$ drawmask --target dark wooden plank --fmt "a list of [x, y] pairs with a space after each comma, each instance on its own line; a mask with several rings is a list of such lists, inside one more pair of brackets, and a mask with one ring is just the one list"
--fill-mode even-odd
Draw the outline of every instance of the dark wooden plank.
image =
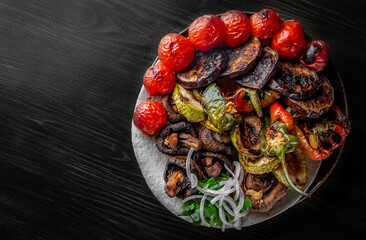
[[[174, 239], [201, 238], [220, 239], [247, 238], [272, 239], [333, 239], [354, 238], [359, 235], [366, 222], [364, 205], [366, 194], [362, 176], [366, 170], [364, 146], [365, 102], [362, 98], [365, 87], [365, 48], [366, 36], [364, 28], [366, 21], [363, 11], [364, 1], [293, 1], [289, 0], [245, 1], [182, 1], [82, 0], [76, 1], [20, 0], [0, 0], [0, 7], [0, 173], [0, 239]], [[168, 33], [181, 31], [200, 15], [209, 13], [218, 14], [230, 9], [257, 11], [263, 8], [271, 8], [277, 11], [283, 19], [296, 18], [314, 38], [327, 40], [331, 44], [332, 57], [342, 75], [348, 97], [353, 130], [347, 141], [340, 161], [324, 185], [310, 198], [271, 220], [245, 229], [239, 232], [230, 230], [222, 234], [219, 230], [195, 227], [173, 216], [154, 198], [142, 177], [133, 153], [130, 130], [134, 104], [142, 84], [142, 76], [157, 54], [157, 47], [161, 37]]]

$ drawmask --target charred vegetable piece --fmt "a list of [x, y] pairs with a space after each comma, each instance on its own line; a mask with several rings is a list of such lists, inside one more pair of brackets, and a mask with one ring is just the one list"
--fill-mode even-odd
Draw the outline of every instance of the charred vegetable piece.
[[[165, 189], [166, 193], [169, 197], [177, 197], [184, 198], [196, 193], [197, 190], [191, 188], [191, 184], [186, 174], [186, 156], [177, 156], [171, 157], [167, 160], [166, 166], [164, 172], [164, 179], [166, 183]], [[198, 179], [202, 179], [203, 173], [202, 171], [195, 161], [191, 159], [191, 166], [192, 170], [191, 172], [196, 175]]]
[[274, 90], [287, 97], [300, 100], [311, 97], [318, 89], [321, 85], [321, 81], [314, 70], [305, 67], [300, 64], [296, 64], [291, 62], [278, 63], [278, 69], [275, 75], [269, 84], [269, 87]]
[[186, 118], [181, 114], [180, 114], [175, 104], [172, 100], [172, 95], [165, 95], [162, 99], [161, 103], [166, 111], [167, 117], [169, 121], [173, 123], [181, 121], [182, 121]]
[[239, 154], [239, 160], [240, 162], [243, 166], [246, 171], [253, 174], [262, 174], [272, 172], [280, 163], [280, 159], [277, 157], [264, 156], [257, 158], [251, 158], [241, 154]]
[[277, 51], [274, 50], [267, 46], [263, 48], [261, 59], [253, 71], [248, 75], [243, 77], [243, 79], [237, 81], [241, 86], [257, 89], [262, 89], [263, 87], [269, 80], [276, 70], [276, 68], [278, 60], [278, 55]]
[[230, 130], [235, 123], [235, 118], [233, 114], [227, 112], [227, 104], [228, 104], [226, 100], [223, 96], [215, 83], [214, 83], [206, 87], [202, 94], [202, 99], [204, 102], [206, 112], [207, 112], [209, 123], [204, 126], [211, 125], [213, 126], [215, 130], [222, 131], [226, 131]]
[[184, 70], [176, 73], [176, 79], [178, 83], [185, 88], [188, 89], [198, 88], [206, 86], [213, 82], [220, 75], [227, 65], [228, 61], [227, 53], [222, 50], [211, 50], [213, 51], [203, 52], [197, 51], [194, 58], [193, 63]]
[[225, 163], [231, 171], [234, 171], [234, 166], [232, 162], [224, 155], [216, 153], [208, 152], [199, 152], [194, 155], [193, 158], [195, 161], [201, 168], [204, 174], [203, 179], [208, 179], [212, 177], [216, 177], [220, 175], [222, 173], [226, 174], [227, 172], [226, 168], [224, 166]]
[[158, 150], [166, 154], [174, 156], [177, 155], [187, 155], [191, 146], [195, 151], [199, 151], [202, 147], [202, 142], [198, 139], [198, 135], [196, 130], [188, 123], [184, 122], [180, 122], [173, 124], [169, 125], [162, 129], [159, 136], [157, 140], [156, 146]]
[[227, 132], [215, 132], [210, 130], [203, 126], [202, 127], [199, 132], [199, 137], [203, 144], [203, 149], [214, 152], [219, 152], [224, 153], [227, 155], [232, 155], [235, 153], [235, 149], [232, 146], [228, 145], [231, 141], [230, 136]]
[[257, 157], [261, 155], [260, 146], [261, 146], [260, 141], [260, 134], [262, 126], [261, 122], [259, 118], [255, 116], [248, 116], [243, 119], [243, 122], [238, 125], [234, 128], [232, 130], [230, 134], [232, 142], [234, 146], [238, 151], [240, 153], [249, 157]]
[[299, 140], [299, 149], [307, 156], [311, 159], [316, 161], [323, 160], [329, 157], [332, 153], [332, 149], [327, 149], [323, 147], [319, 148], [321, 149], [315, 148], [313, 148], [309, 141], [306, 137], [303, 132], [299, 127], [295, 125], [295, 132], [296, 136]]
[[252, 174], [250, 173], [246, 175], [245, 180], [245, 189], [249, 190], [260, 191], [260, 190], [265, 194], [273, 187], [274, 181], [275, 179], [272, 173], [262, 174]]
[[319, 73], [320, 72], [321, 72], [325, 69], [328, 64], [330, 48], [328, 43], [324, 41], [318, 40], [317, 41], [313, 41], [309, 42], [307, 48], [302, 55], [300, 59], [301, 64], [306, 67], [308, 67], [314, 70]]
[[245, 178], [244, 187], [245, 197], [253, 201], [252, 206], [250, 210], [260, 212], [266, 212], [273, 208], [274, 205], [282, 198], [286, 195], [287, 189], [285, 186], [278, 182], [274, 182], [274, 177], [272, 173], [268, 173], [257, 175], [248, 173]]
[[[262, 212], [266, 212], [273, 208], [274, 205], [282, 198], [286, 195], [287, 189], [284, 185], [278, 182], [271, 190], [270, 192], [265, 195], [265, 196], [258, 200], [254, 200], [250, 209], [251, 211]], [[246, 196], [248, 196], [248, 189], [246, 192]]]
[[279, 121], [286, 124], [288, 129], [290, 133], [294, 133], [294, 129], [295, 125], [294, 120], [291, 114], [282, 107], [282, 105], [277, 102], [274, 102], [269, 108], [271, 118], [271, 122], [274, 122]]
[[303, 100], [297, 100], [289, 98], [285, 98], [286, 104], [296, 113], [308, 118], [318, 118], [327, 112], [333, 104], [334, 100], [334, 90], [331, 84], [328, 79], [324, 77], [320, 77], [322, 81], [322, 83], [319, 89], [311, 98]]
[[351, 123], [347, 117], [344, 113], [340, 108], [340, 107], [334, 104], [331, 108], [331, 112], [335, 115], [335, 120], [330, 121], [335, 125], [335, 126], [333, 131], [331, 137], [332, 148], [335, 149], [341, 146], [343, 143], [345, 139], [349, 134], [351, 130]]
[[295, 136], [288, 134], [287, 125], [283, 123], [279, 122], [275, 122], [269, 126], [266, 130], [262, 132], [261, 137], [261, 150], [264, 155], [269, 156], [279, 156], [283, 153], [289, 153], [295, 150], [299, 143], [299, 140]]
[[260, 113], [262, 108], [266, 107], [272, 103], [279, 97], [278, 93], [272, 90], [268, 91], [262, 91], [262, 94], [259, 94], [256, 92], [257, 97], [259, 95], [260, 105], [257, 101], [255, 95], [252, 95], [253, 102], [250, 98], [248, 99], [247, 100], [244, 96], [248, 93], [247, 89], [241, 88], [239, 88], [235, 93], [231, 94], [229, 94], [226, 98], [227, 101], [235, 104], [237, 112], [240, 113], [248, 113], [253, 111], [257, 109], [260, 111], [256, 111]]
[[[292, 182], [300, 189], [304, 188], [307, 181], [307, 172], [306, 159], [305, 157], [299, 149], [296, 149], [295, 151], [286, 155], [286, 163], [288, 171], [288, 173]], [[282, 167], [280, 167], [273, 171], [273, 173], [277, 180], [286, 186], [286, 187], [291, 188], [291, 187], [286, 178]]]
[[173, 99], [179, 112], [186, 117], [188, 121], [193, 122], [198, 122], [203, 121], [207, 119], [207, 115], [203, 107], [193, 94], [188, 90], [177, 84], [173, 92]]
[[226, 70], [221, 74], [221, 77], [228, 78], [233, 78], [242, 74], [249, 72], [255, 65], [260, 55], [261, 51], [261, 43], [259, 37], [253, 36], [250, 41], [236, 48], [227, 50], [229, 59]]
[[292, 152], [296, 149], [299, 144], [299, 139], [292, 135], [288, 134], [287, 125], [283, 123], [279, 122], [275, 122], [267, 128], [264, 138], [262, 134], [261, 149], [263, 153], [268, 156], [277, 156], [281, 161], [282, 168], [286, 179], [288, 183], [291, 187], [293, 189], [298, 193], [304, 196], [309, 197], [310, 195], [302, 191], [301, 189], [297, 188], [295, 184], [291, 180], [287, 168], [285, 157], [286, 154]]

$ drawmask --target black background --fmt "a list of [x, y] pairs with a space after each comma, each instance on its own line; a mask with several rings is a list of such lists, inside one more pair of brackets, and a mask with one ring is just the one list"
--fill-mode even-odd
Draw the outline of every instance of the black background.
[[[366, 158], [365, 149], [365, 86], [366, 62], [365, 1], [352, 0], [342, 1], [314, 1], [272, 0], [250, 1], [96, 0], [0, 0], [0, 239], [201, 239], [353, 239], [360, 235], [366, 226], [365, 208], [366, 194], [364, 179]], [[316, 39], [326, 40], [331, 45], [331, 54], [343, 79], [347, 94], [353, 128], [338, 164], [326, 182], [311, 197], [275, 218], [240, 231], [230, 230], [223, 233], [218, 230], [194, 226], [179, 219], [166, 210], [154, 197], [144, 181], [135, 158], [131, 142], [131, 120], [136, 99], [142, 85], [142, 76], [157, 55], [157, 49], [160, 39], [168, 33], [181, 31], [200, 15], [222, 13], [228, 10], [258, 11], [264, 8], [275, 9], [283, 19], [295, 19]]]

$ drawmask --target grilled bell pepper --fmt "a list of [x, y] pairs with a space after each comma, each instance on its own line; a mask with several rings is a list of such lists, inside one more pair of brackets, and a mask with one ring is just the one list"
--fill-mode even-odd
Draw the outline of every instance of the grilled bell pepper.
[[290, 133], [294, 134], [294, 129], [295, 123], [294, 125], [294, 120], [290, 113], [283, 108], [282, 105], [277, 102], [274, 102], [269, 108], [270, 113], [272, 122], [274, 122], [279, 120], [287, 125], [288, 129], [290, 132]]
[[298, 193], [304, 196], [308, 197], [309, 195], [297, 187], [291, 180], [287, 168], [285, 157], [286, 154], [294, 151], [298, 147], [299, 143], [299, 139], [296, 137], [288, 133], [288, 124], [276, 121], [270, 125], [262, 135], [261, 151], [264, 155], [271, 156], [276, 156], [280, 159], [284, 174], [289, 186], [293, 189]]
[[[251, 93], [251, 89], [239, 88], [231, 95], [228, 93], [224, 91], [224, 95], [225, 95], [227, 101], [235, 104], [238, 113], [248, 113], [253, 111], [256, 110], [259, 117], [260, 116], [261, 118], [262, 112], [261, 114], [261, 109], [266, 107], [275, 101], [278, 97], [278, 93], [274, 91], [270, 90], [271, 91], [262, 91], [262, 96], [260, 96], [256, 90], [255, 93]], [[245, 96], [249, 96], [249, 99], [246, 99]]]
[[323, 160], [329, 157], [332, 153], [332, 149], [327, 149], [323, 147], [320, 146], [319, 148], [313, 148], [310, 144], [308, 140], [302, 131], [299, 127], [295, 125], [295, 134], [296, 136], [299, 140], [299, 149], [307, 156], [311, 159], [316, 161]]
[[226, 100], [221, 93], [219, 89], [215, 83], [213, 83], [206, 87], [207, 88], [203, 91], [201, 100], [203, 101], [205, 109], [207, 113], [209, 122], [205, 125], [211, 125], [218, 131], [227, 131], [232, 128], [236, 121], [235, 116], [227, 111], [228, 104]]
[[299, 138], [300, 142], [299, 148], [304, 154], [313, 160], [320, 161], [318, 160], [323, 160], [329, 157], [335, 149], [342, 145], [345, 139], [350, 132], [351, 128], [351, 124], [346, 116], [343, 112], [337, 105], [333, 104], [331, 110], [335, 116], [335, 119], [328, 122], [333, 125], [333, 130], [330, 136], [330, 142], [332, 146], [329, 148], [325, 148], [319, 144], [316, 148], [311, 145], [302, 130], [297, 126], [295, 126], [295, 135]]
[[333, 104], [332, 108], [331, 106], [331, 111], [333, 112], [335, 116], [335, 120], [331, 121], [335, 126], [333, 132], [331, 136], [331, 141], [333, 150], [341, 146], [343, 143], [345, 139], [349, 134], [351, 129], [351, 124], [347, 117], [344, 113], [337, 105]]

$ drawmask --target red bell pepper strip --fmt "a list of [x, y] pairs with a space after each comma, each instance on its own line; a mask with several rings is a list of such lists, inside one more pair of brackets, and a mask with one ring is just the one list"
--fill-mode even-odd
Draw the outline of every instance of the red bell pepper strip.
[[279, 120], [287, 125], [288, 129], [291, 134], [294, 134], [295, 130], [295, 125], [294, 120], [290, 113], [283, 108], [282, 105], [277, 102], [274, 102], [269, 108], [271, 118], [272, 122], [277, 121]]
[[341, 109], [340, 107], [335, 104], [333, 104], [331, 108], [331, 110], [334, 114], [335, 116], [335, 120], [331, 121], [335, 126], [331, 136], [330, 141], [331, 141], [333, 150], [341, 146], [343, 143], [345, 139], [349, 134], [351, 129], [351, 124], [347, 117]]
[[302, 131], [299, 127], [295, 125], [295, 135], [299, 140], [299, 149], [307, 156], [311, 159], [316, 161], [323, 160], [329, 157], [332, 153], [332, 149], [326, 149], [322, 147], [319, 148], [321, 149], [314, 148], [312, 147], [308, 141], [308, 140]]
[[[253, 105], [251, 100], [248, 100], [243, 98], [245, 94], [246, 93], [244, 88], [240, 88], [236, 90], [236, 91], [233, 96], [228, 96], [228, 94], [224, 92], [224, 96], [226, 97], [227, 102], [232, 102], [236, 105], [236, 109], [238, 113], [247, 113], [252, 112], [256, 109]], [[264, 108], [268, 106], [275, 101], [278, 97], [278, 93], [270, 90], [271, 91], [264, 91], [264, 97], [260, 99], [260, 104], [262, 108]]]
[[347, 117], [341, 109], [340, 107], [335, 104], [333, 104], [331, 108], [331, 110], [335, 115], [335, 119], [334, 121], [330, 121], [342, 127], [343, 127], [348, 136], [349, 132], [350, 133], [351, 128], [351, 124]]
[[[345, 128], [340, 125], [336, 124], [335, 123], [335, 127], [333, 131], [330, 139], [332, 146], [333, 151], [335, 149], [336, 149], [342, 145], [345, 139], [348, 135], [348, 133]], [[340, 141], [339, 139], [340, 136]]]

